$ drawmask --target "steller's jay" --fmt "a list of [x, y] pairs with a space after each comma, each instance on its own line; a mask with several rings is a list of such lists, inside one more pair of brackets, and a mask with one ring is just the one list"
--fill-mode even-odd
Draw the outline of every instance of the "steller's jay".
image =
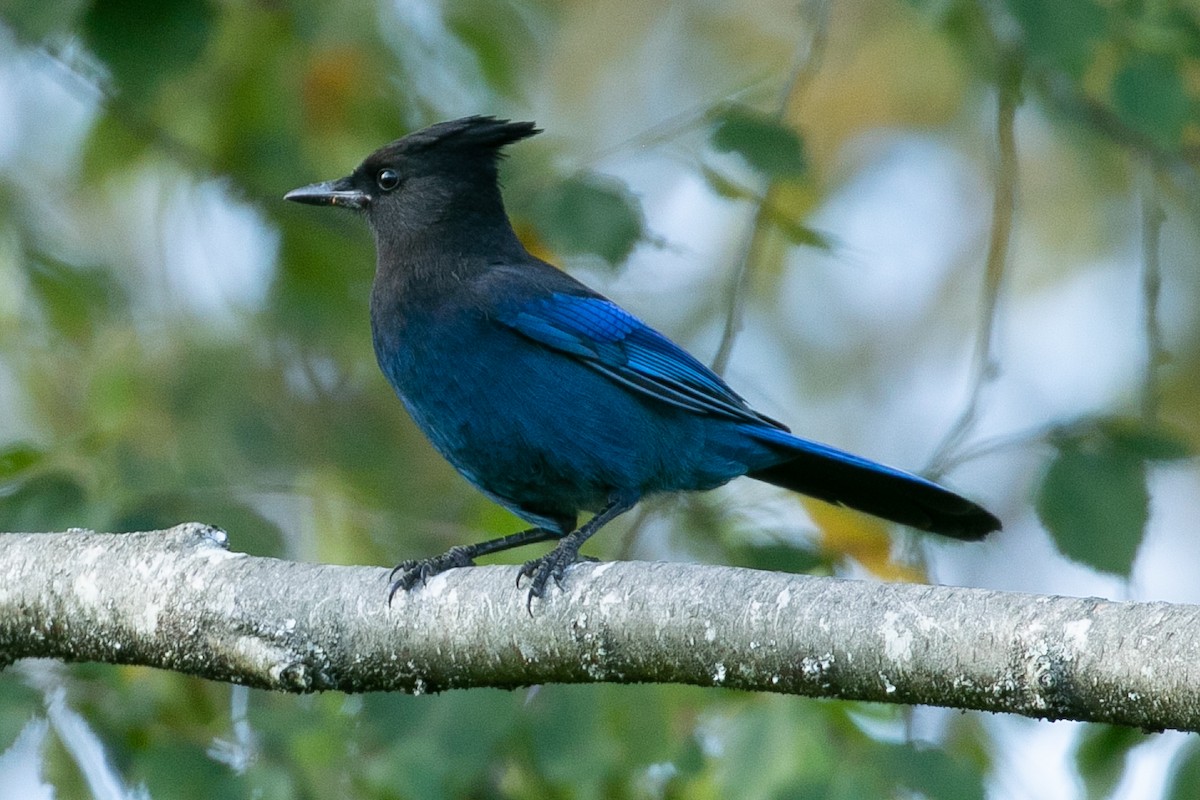
[[[721, 378], [674, 343], [598, 293], [528, 252], [515, 235], [502, 204], [497, 172], [502, 147], [540, 132], [534, 124], [474, 116], [430, 126], [376, 150], [347, 177], [290, 191], [284, 198], [303, 203], [346, 207], [364, 214], [374, 236], [378, 259], [369, 306], [374, 347], [380, 367], [412, 417], [442, 455], [479, 490], [535, 527], [483, 543], [457, 546], [440, 556], [398, 565], [388, 597], [442, 571], [472, 564], [475, 557], [535, 542], [558, 539], [555, 549], [524, 564], [517, 579], [530, 578], [529, 602], [543, 595], [550, 578], [560, 585], [585, 540], [645, 496], [656, 493], [713, 489], [741, 474], [909, 526], [963, 540], [977, 540], [1001, 525], [987, 510], [923, 478], [790, 434], [788, 427], [751, 409]], [[595, 512], [590, 520], [577, 528], [580, 511]]]

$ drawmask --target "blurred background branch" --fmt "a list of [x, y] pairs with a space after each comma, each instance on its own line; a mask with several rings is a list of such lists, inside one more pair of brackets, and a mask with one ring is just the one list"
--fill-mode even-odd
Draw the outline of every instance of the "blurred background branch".
[[995, 142], [996, 154], [993, 175], [992, 215], [984, 264], [981, 307], [972, 363], [973, 374], [969, 396], [965, 406], [937, 448], [925, 473], [936, 479], [944, 475], [956, 453], [972, 433], [981, 410], [980, 405], [986, 390], [999, 376], [1001, 367], [996, 348], [998, 314], [1013, 231], [1018, 178], [1015, 125], [1016, 112], [1021, 99], [1023, 75], [1023, 54], [1010, 44], [997, 43], [999, 70], [996, 86]]
[[1146, 351], [1141, 403], [1142, 416], [1147, 425], [1157, 425], [1159, 417], [1159, 398], [1158, 371], [1169, 360], [1163, 336], [1160, 314], [1160, 302], [1162, 279], [1160, 259], [1161, 245], [1161, 230], [1165, 216], [1158, 199], [1157, 178], [1149, 163], [1140, 166], [1140, 204], [1142, 259], [1142, 297], [1144, 333]]
[[[753, 214], [742, 252], [737, 256], [728, 291], [728, 303], [722, 334], [711, 365], [717, 375], [726, 372], [738, 333], [744, 322], [746, 296], [756, 260], [761, 257], [765, 237], [778, 232], [774, 221], [778, 216], [779, 191], [775, 182], [784, 177], [767, 174], [765, 189], [753, 204]], [[800, 102], [819, 69], [828, 38], [829, 0], [808, 0], [803, 5], [802, 39], [797, 47], [789, 77], [781, 91], [774, 114], [775, 123], [782, 126], [798, 114]]]

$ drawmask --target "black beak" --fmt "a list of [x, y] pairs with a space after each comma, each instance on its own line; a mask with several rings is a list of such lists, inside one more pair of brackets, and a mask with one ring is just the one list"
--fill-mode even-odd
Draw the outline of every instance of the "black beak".
[[359, 210], [366, 208], [370, 204], [371, 196], [352, 186], [350, 178], [342, 178], [337, 180], [309, 185], [295, 189], [284, 195], [284, 199], [312, 205], [330, 205]]

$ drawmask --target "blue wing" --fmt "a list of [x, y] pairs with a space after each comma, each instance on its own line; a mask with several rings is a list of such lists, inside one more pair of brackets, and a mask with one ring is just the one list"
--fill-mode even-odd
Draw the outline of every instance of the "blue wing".
[[600, 297], [558, 293], [526, 302], [499, 315], [499, 320], [527, 337], [578, 359], [590, 367], [633, 389], [656, 399], [696, 413], [717, 415], [757, 425], [765, 424], [784, 430], [785, 426], [756, 412], [717, 375], [677, 345], [612, 302]]

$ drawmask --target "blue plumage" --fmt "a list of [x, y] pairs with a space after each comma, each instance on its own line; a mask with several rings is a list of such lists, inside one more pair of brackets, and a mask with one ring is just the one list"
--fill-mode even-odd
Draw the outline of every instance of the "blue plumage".
[[530, 338], [565, 354], [581, 358], [588, 366], [648, 396], [694, 412], [719, 414], [730, 418], [771, 422], [755, 412], [717, 375], [677, 345], [609, 300], [601, 297], [557, 293], [520, 304], [515, 311], [501, 312], [498, 319]]
[[[441, 570], [471, 564], [477, 556], [537, 541], [559, 539], [554, 551], [523, 566], [533, 600], [578, 557], [579, 546], [602, 526], [650, 493], [711, 489], [743, 474], [922, 529], [962, 539], [976, 539], [999, 527], [999, 521], [979, 506], [925, 479], [792, 435], [784, 425], [756, 412], [717, 375], [677, 345], [607, 299], [526, 251], [513, 233], [498, 190], [496, 163], [502, 146], [537, 132], [531, 124], [472, 117], [436, 125], [379, 149], [346, 178], [293, 191], [286, 198], [306, 203], [344, 206], [364, 212], [375, 238], [378, 260], [370, 307], [378, 364], [413, 418], [438, 450], [477, 488], [536, 527], [489, 542], [456, 547], [440, 557], [400, 564], [392, 590], [406, 589]], [[581, 510], [596, 514], [581, 527], [575, 527]]]

